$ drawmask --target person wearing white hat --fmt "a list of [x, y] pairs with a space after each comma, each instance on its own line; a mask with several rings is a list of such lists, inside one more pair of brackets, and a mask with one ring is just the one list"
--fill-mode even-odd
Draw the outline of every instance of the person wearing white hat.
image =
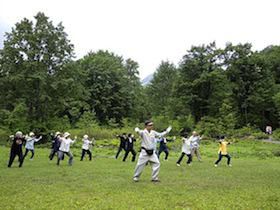
[[160, 133], [156, 132], [153, 128], [153, 122], [149, 120], [145, 122], [145, 129], [143, 130], [138, 129], [140, 128], [135, 128], [135, 132], [139, 134], [142, 139], [141, 144], [141, 150], [135, 170], [133, 178], [134, 182], [138, 182], [141, 174], [146, 164], [146, 163], [150, 162], [152, 167], [152, 182], [159, 182], [158, 174], [159, 174], [160, 167], [160, 163], [158, 157], [155, 152], [154, 146], [155, 140], [156, 137], [160, 137], [164, 136], [170, 132], [172, 128], [170, 125], [164, 132]]
[[92, 154], [90, 150], [90, 147], [93, 143], [94, 142], [89, 140], [89, 136], [88, 135], [84, 135], [82, 140], [83, 142], [82, 149], [82, 153], [80, 161], [83, 161], [83, 159], [85, 155], [86, 152], [89, 156], [89, 159], [91, 162], [92, 158]]
[[73, 141], [70, 137], [70, 133], [66, 132], [65, 132], [62, 138], [58, 139], [61, 141], [61, 144], [59, 148], [58, 155], [57, 165], [59, 165], [61, 159], [62, 161], [64, 154], [65, 154], [70, 157], [69, 158], [68, 164], [71, 166], [73, 162], [73, 155], [70, 150], [70, 145], [74, 143], [76, 141], [77, 137], [75, 135], [75, 139]]
[[22, 157], [25, 158], [30, 150], [31, 154], [32, 152], [31, 158], [30, 156], [30, 160], [33, 160], [34, 154], [34, 143], [40, 141], [42, 138], [42, 136], [38, 137], [40, 138], [36, 138], [34, 133], [32, 131], [31, 133], [30, 131], [29, 136], [26, 137], [25, 152], [24, 156]]
[[9, 169], [10, 168], [16, 156], [20, 157], [19, 158], [19, 167], [23, 167], [22, 166], [24, 160], [22, 151], [22, 147], [24, 140], [25, 142], [25, 137], [24, 137], [22, 132], [21, 131], [17, 131], [13, 139], [13, 141], [10, 152], [10, 157], [8, 165]]

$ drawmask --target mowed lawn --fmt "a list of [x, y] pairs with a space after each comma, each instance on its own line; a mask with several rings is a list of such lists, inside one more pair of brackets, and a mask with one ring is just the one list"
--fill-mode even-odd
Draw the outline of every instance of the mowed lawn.
[[[123, 152], [118, 160], [114, 159], [114, 150], [102, 156], [102, 151], [107, 148], [97, 149], [94, 153], [94, 158], [91, 162], [86, 159], [82, 162], [79, 161], [80, 151], [77, 147], [72, 151], [75, 155], [72, 168], [67, 165], [68, 157], [62, 162], [60, 167], [56, 166], [56, 159], [49, 161], [47, 157], [50, 149], [35, 148], [36, 153], [33, 161], [26, 159], [22, 168], [18, 168], [18, 162], [14, 161], [12, 168], [7, 168], [7, 163], [9, 152], [9, 147], [0, 147], [0, 209], [104, 209], [230, 209], [280, 209], [280, 157], [259, 158], [255, 155], [242, 157], [247, 147], [233, 145], [229, 150], [241, 152], [233, 152], [232, 167], [227, 167], [225, 158], [219, 167], [215, 168], [213, 163], [217, 157], [217, 144], [204, 145], [206, 149], [202, 148], [203, 162], [199, 163], [195, 157], [192, 166], [185, 165], [186, 158], [180, 168], [176, 165], [176, 161], [181, 153], [172, 151], [168, 162], [161, 160], [160, 183], [154, 183], [150, 182], [151, 168], [147, 165], [138, 184], [131, 181], [136, 163], [130, 162], [131, 155], [127, 161], [122, 163]], [[280, 146], [262, 143], [257, 143], [247, 152], [253, 154], [253, 148], [267, 150], [279, 150]]]

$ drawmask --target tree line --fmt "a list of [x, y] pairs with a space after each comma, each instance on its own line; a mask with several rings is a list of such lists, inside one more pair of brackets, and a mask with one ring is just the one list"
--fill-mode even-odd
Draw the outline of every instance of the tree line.
[[82, 127], [92, 123], [100, 125], [115, 126], [123, 126], [128, 122], [137, 123], [149, 118], [162, 119], [166, 121], [171, 121], [179, 127], [191, 128], [195, 125], [203, 127], [209, 126], [215, 129], [225, 130], [238, 128], [249, 125], [261, 128], [270, 123], [274, 128], [279, 127], [280, 105], [280, 46], [269, 46], [261, 51], [253, 51], [250, 43], [234, 45], [228, 42], [223, 49], [217, 47], [215, 42], [204, 45], [191, 47], [182, 58], [177, 66], [168, 61], [163, 61], [158, 67], [150, 84], [143, 88], [139, 78], [138, 63], [130, 58], [126, 59], [111, 52], [100, 50], [96, 52], [90, 52], [81, 59], [75, 60], [74, 47], [64, 30], [62, 22], [55, 26], [44, 13], [39, 12], [32, 21], [25, 18], [15, 25], [10, 32], [5, 34], [4, 47], [0, 51], [0, 127], [13, 131], [18, 129], [25, 130], [39, 129], [41, 131], [63, 128], [63, 126]]

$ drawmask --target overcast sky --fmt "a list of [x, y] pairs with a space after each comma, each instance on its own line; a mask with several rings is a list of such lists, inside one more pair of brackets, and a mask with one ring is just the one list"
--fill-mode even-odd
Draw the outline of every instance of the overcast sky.
[[96, 51], [100, 49], [106, 49], [125, 58], [131, 58], [139, 63], [140, 78], [142, 78], [154, 72], [162, 60], [168, 60], [177, 65], [183, 56], [191, 47], [216, 41], [218, 47], [224, 47], [227, 41], [235, 44], [248, 42], [253, 43], [253, 50], [260, 50], [269, 45], [279, 45], [280, 35], [279, 21], [280, 17], [280, 1], [276, 0], [79, 0], [4, 0], [0, 0], [0, 47], [3, 47], [4, 32], [8, 32], [14, 25], [25, 17], [31, 20], [40, 11], [45, 13], [55, 25], [62, 22], [66, 32], [74, 45], [77, 58], [81, 58], [91, 50]]

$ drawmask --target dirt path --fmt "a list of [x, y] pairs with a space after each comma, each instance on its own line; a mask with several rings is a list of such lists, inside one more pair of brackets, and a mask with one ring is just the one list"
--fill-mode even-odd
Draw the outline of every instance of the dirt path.
[[269, 137], [269, 139], [265, 139], [261, 140], [261, 141], [269, 143], [280, 144], [280, 141], [274, 141], [272, 137]]

